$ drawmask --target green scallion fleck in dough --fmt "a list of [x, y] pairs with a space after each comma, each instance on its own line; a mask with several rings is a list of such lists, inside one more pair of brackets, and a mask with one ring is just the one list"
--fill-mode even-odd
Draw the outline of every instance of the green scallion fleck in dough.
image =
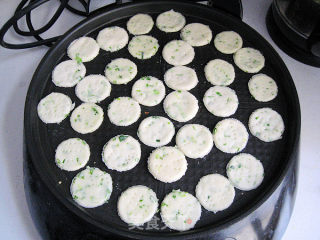
[[97, 109], [93, 107], [92, 108], [93, 113], [94, 111], [94, 115], [97, 115], [99, 113]]
[[82, 63], [82, 59], [79, 57], [79, 53], [77, 53], [75, 57], [75, 59], [79, 65], [80, 64]]
[[120, 135], [119, 138], [120, 143], [121, 142], [125, 140], [128, 136], [129, 135]]

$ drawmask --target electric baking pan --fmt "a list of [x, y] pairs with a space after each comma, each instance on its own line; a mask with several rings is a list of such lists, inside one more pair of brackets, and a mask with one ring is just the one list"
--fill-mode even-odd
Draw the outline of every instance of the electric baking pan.
[[[254, 30], [237, 18], [226, 13], [203, 5], [187, 2], [165, 1], [150, 1], [111, 6], [81, 22], [65, 34], [48, 52], [39, 65], [30, 84], [26, 99], [24, 123], [26, 145], [33, 166], [40, 178], [60, 203], [73, 213], [76, 217], [102, 231], [109, 232], [127, 238], [199, 238], [210, 234], [226, 226], [231, 225], [244, 218], [261, 206], [272, 194], [282, 181], [293, 161], [293, 154], [297, 152], [300, 129], [300, 111], [297, 93], [289, 72], [280, 57], [268, 42]], [[138, 13], [149, 13], [155, 21], [158, 14], [171, 9], [180, 12], [186, 17], [187, 23], [198, 22], [209, 25], [213, 32], [213, 37], [221, 31], [230, 30], [238, 32], [244, 40], [243, 46], [256, 48], [262, 52], [266, 60], [265, 66], [260, 72], [268, 75], [276, 81], [279, 89], [278, 96], [270, 102], [264, 103], [258, 102], [250, 96], [247, 84], [252, 74], [243, 72], [234, 65], [232, 55], [226, 55], [217, 51], [212, 43], [202, 47], [195, 47], [195, 58], [189, 66], [196, 70], [199, 81], [198, 85], [190, 91], [199, 100], [199, 110], [195, 118], [187, 122], [203, 124], [212, 130], [217, 122], [223, 119], [209, 113], [203, 105], [202, 99], [205, 92], [211, 85], [205, 78], [203, 69], [208, 61], [217, 58], [224, 59], [235, 66], [236, 79], [229, 87], [235, 90], [239, 99], [239, 106], [237, 111], [232, 117], [240, 120], [248, 128], [248, 118], [255, 109], [263, 107], [271, 107], [282, 115], [286, 127], [282, 140], [265, 144], [250, 134], [248, 144], [242, 152], [253, 154], [263, 163], [265, 174], [262, 184], [256, 189], [248, 192], [237, 190], [233, 204], [227, 209], [215, 214], [202, 208], [202, 214], [194, 229], [183, 232], [169, 230], [159, 219], [157, 228], [147, 228], [146, 224], [140, 228], [131, 228], [118, 217], [117, 210], [117, 201], [122, 191], [131, 186], [140, 184], [148, 186], [155, 191], [160, 202], [172, 189], [180, 189], [195, 195], [195, 186], [202, 176], [212, 173], [218, 173], [226, 176], [226, 165], [234, 154], [223, 153], [214, 147], [208, 155], [201, 159], [188, 159], [188, 168], [186, 174], [177, 182], [166, 184], [154, 179], [147, 169], [147, 159], [153, 149], [141, 143], [142, 155], [139, 164], [130, 171], [120, 172], [109, 170], [100, 159], [103, 145], [112, 137], [119, 134], [128, 134], [137, 139], [137, 129], [141, 121], [148, 116], [158, 115], [167, 117], [161, 104], [154, 107], [141, 106], [142, 114], [137, 122], [127, 127], [119, 127], [111, 124], [107, 116], [107, 106], [115, 97], [131, 95], [131, 90], [134, 80], [126, 85], [112, 85], [111, 95], [99, 104], [105, 112], [105, 118], [100, 128], [91, 134], [82, 135], [71, 129], [69, 117], [59, 124], [44, 124], [37, 116], [37, 104], [45, 96], [54, 91], [67, 94], [77, 106], [82, 103], [75, 95], [74, 88], [58, 88], [51, 82], [51, 72], [58, 63], [67, 59], [66, 49], [73, 40], [84, 35], [96, 38], [99, 31], [105, 27], [115, 25], [126, 28], [126, 23], [130, 17]], [[109, 173], [113, 180], [113, 192], [108, 203], [93, 209], [82, 208], [74, 202], [69, 190], [72, 179], [80, 171], [70, 172], [63, 171], [56, 166], [54, 160], [55, 150], [60, 142], [71, 137], [80, 137], [90, 145], [91, 155], [87, 166], [95, 166]], [[160, 47], [156, 55], [147, 60], [139, 60], [132, 57], [126, 48], [113, 53], [102, 50], [93, 61], [85, 63], [87, 74], [103, 74], [106, 65], [113, 59], [120, 57], [128, 58], [137, 64], [138, 72], [135, 80], [143, 76], [149, 75], [162, 79], [164, 74], [171, 66], [164, 61], [161, 55], [163, 46], [172, 39], [180, 39], [179, 33], [167, 33], [160, 31], [155, 25], [149, 34], [158, 39]], [[186, 123], [180, 123], [172, 120], [175, 126], [176, 131]], [[166, 87], [166, 94], [173, 91]], [[169, 145], [175, 145], [174, 137]], [[160, 213], [155, 216], [160, 219]]]

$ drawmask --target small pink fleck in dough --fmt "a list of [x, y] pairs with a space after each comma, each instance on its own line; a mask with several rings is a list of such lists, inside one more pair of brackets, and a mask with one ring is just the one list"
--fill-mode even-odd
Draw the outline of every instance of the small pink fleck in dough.
[[191, 224], [192, 222], [192, 220], [190, 218], [186, 220], [187, 225], [188, 224]]

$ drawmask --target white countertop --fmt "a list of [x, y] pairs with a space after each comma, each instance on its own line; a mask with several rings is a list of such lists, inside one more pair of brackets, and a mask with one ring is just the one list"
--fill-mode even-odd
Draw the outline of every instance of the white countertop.
[[[10, 50], [0, 47], [0, 72], [1, 76], [0, 99], [0, 180], [2, 187], [0, 194], [0, 227], [1, 239], [20, 240], [36, 240], [40, 239], [31, 219], [24, 196], [22, 162], [22, 146], [23, 114], [26, 92], [34, 71], [48, 49], [44, 47], [24, 50]], [[320, 141], [320, 93], [320, 68], [316, 68], [300, 63], [288, 56], [277, 47], [271, 39], [267, 31], [265, 23], [265, 15], [272, 0], [243, 0], [244, 18], [243, 20], [265, 37], [274, 47], [284, 60], [294, 80], [300, 99], [302, 117], [300, 167], [297, 197], [294, 212], [283, 240], [304, 239], [320, 239], [319, 223], [320, 219], [320, 153], [318, 149]], [[65, 11], [50, 33], [54, 35], [62, 33], [79, 21], [82, 18]], [[0, 27], [11, 16], [20, 1], [16, 0], [0, 0]], [[52, 7], [57, 6], [59, 1], [52, 0], [31, 16], [43, 19], [52, 13]], [[15, 36], [11, 30], [6, 39], [18, 42], [22, 38]]]

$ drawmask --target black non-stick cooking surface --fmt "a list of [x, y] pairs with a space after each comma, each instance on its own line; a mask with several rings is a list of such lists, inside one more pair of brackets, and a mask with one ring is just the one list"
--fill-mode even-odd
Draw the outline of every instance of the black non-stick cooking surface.
[[[239, 20], [223, 13], [198, 4], [167, 1], [153, 1], [152, 3], [144, 2], [108, 8], [109, 12], [104, 12], [84, 21], [72, 29], [49, 51], [40, 64], [31, 82], [26, 102], [25, 119], [26, 142], [36, 169], [54, 194], [72, 211], [81, 217], [101, 228], [133, 237], [142, 236], [178, 237], [186, 234], [193, 235], [215, 230], [223, 224], [229, 224], [246, 215], [259, 206], [276, 188], [285, 174], [290, 161], [290, 156], [296, 146], [300, 122], [299, 104], [295, 88], [289, 73], [281, 59], [268, 43], [255, 31]], [[200, 83], [191, 91], [199, 100], [199, 110], [195, 118], [187, 123], [200, 123], [212, 130], [217, 122], [223, 119], [210, 114], [205, 108], [202, 101], [204, 93], [211, 85], [205, 78], [203, 68], [208, 61], [217, 58], [223, 59], [231, 63], [235, 66], [236, 76], [235, 81], [229, 86], [236, 91], [240, 103], [237, 112], [232, 117], [239, 119], [247, 128], [249, 115], [257, 108], [266, 107], [271, 107], [282, 115], [286, 128], [282, 139], [275, 142], [265, 143], [250, 135], [248, 143], [243, 152], [250, 153], [262, 161], [265, 171], [265, 177], [263, 183], [255, 190], [247, 192], [236, 190], [236, 195], [233, 203], [228, 209], [215, 214], [202, 208], [202, 214], [200, 219], [193, 230], [180, 233], [165, 228], [161, 220], [157, 221], [160, 229], [147, 229], [147, 224], [143, 225], [144, 231], [137, 228], [130, 230], [127, 224], [120, 220], [117, 214], [117, 200], [122, 191], [131, 186], [140, 184], [148, 186], [155, 191], [160, 203], [166, 194], [175, 189], [180, 189], [194, 195], [197, 182], [202, 176], [212, 173], [218, 173], [226, 176], [225, 166], [234, 154], [226, 154], [213, 147], [212, 151], [203, 159], [188, 159], [188, 168], [186, 174], [177, 182], [166, 184], [154, 179], [147, 169], [147, 158], [153, 149], [141, 143], [142, 155], [140, 162], [134, 169], [124, 172], [111, 171], [104, 164], [101, 159], [102, 146], [112, 137], [119, 134], [128, 134], [138, 139], [136, 131], [141, 121], [148, 116], [159, 115], [167, 117], [161, 104], [154, 107], [141, 106], [142, 110], [142, 115], [138, 121], [129, 127], [119, 127], [111, 124], [107, 116], [107, 106], [115, 98], [121, 96], [130, 96], [133, 83], [142, 76], [150, 75], [162, 79], [166, 70], [172, 67], [164, 61], [161, 55], [163, 46], [172, 39], [179, 39], [179, 33], [163, 33], [154, 26], [150, 34], [159, 40], [160, 48], [156, 55], [148, 60], [139, 60], [132, 57], [126, 47], [117, 52], [111, 53], [101, 50], [99, 56], [90, 62], [84, 63], [87, 69], [87, 74], [103, 74], [106, 65], [113, 59], [120, 57], [128, 58], [138, 65], [138, 74], [134, 80], [126, 85], [112, 85], [111, 96], [99, 104], [105, 112], [105, 118], [100, 128], [92, 134], [80, 135], [71, 128], [69, 118], [65, 119], [61, 124], [45, 124], [37, 117], [37, 105], [41, 98], [54, 91], [67, 94], [78, 105], [82, 103], [76, 96], [73, 88], [58, 88], [51, 82], [51, 72], [58, 63], [67, 59], [66, 48], [75, 38], [86, 35], [96, 38], [97, 34], [102, 28], [115, 25], [126, 28], [126, 23], [129, 17], [140, 12], [149, 13], [155, 21], [158, 14], [171, 8], [182, 13], [186, 16], [187, 23], [198, 22], [209, 25], [213, 32], [213, 38], [218, 33], [225, 30], [233, 30], [239, 33], [243, 38], [245, 47], [253, 47], [260, 50], [266, 58], [266, 66], [260, 71], [275, 79], [280, 90], [276, 99], [267, 103], [259, 103], [250, 96], [247, 85], [248, 81], [252, 75], [241, 71], [234, 65], [232, 56], [223, 54], [216, 50], [212, 42], [208, 45], [195, 48], [195, 58], [192, 63], [188, 65], [196, 70]], [[56, 148], [60, 142], [71, 137], [78, 137], [84, 139], [90, 145], [91, 155], [87, 166], [95, 166], [109, 173], [112, 177], [114, 186], [112, 194], [108, 203], [94, 209], [86, 209], [79, 206], [74, 202], [69, 191], [69, 187], [72, 179], [79, 171], [71, 172], [62, 171], [55, 164], [54, 157]], [[174, 121], [176, 131], [185, 124]], [[166, 87], [167, 94], [173, 90]], [[175, 145], [174, 138], [169, 145]], [[160, 218], [159, 212], [155, 216]]]

